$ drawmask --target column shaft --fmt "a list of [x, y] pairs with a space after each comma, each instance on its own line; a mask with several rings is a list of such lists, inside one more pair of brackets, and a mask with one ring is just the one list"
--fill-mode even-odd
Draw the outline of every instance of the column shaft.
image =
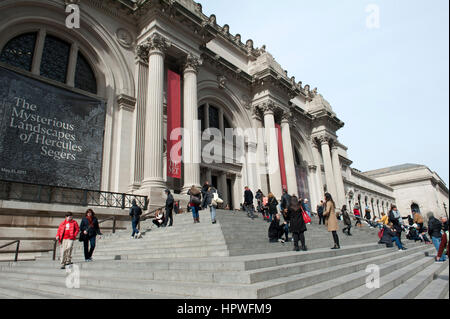
[[267, 147], [267, 153], [268, 172], [270, 184], [270, 190], [278, 200], [282, 195], [282, 190], [280, 168], [278, 153], [278, 143], [275, 125], [274, 113], [270, 110], [266, 110], [264, 117], [265, 128], [265, 132]]
[[297, 184], [295, 167], [293, 151], [289, 122], [288, 120], [283, 119], [281, 126], [283, 146], [284, 155], [285, 161], [285, 165], [287, 180], [288, 193], [298, 195], [298, 188]]
[[333, 170], [336, 184], [337, 198], [340, 207], [345, 204], [346, 199], [345, 198], [345, 190], [343, 182], [342, 171], [340, 162], [339, 157], [338, 149], [337, 147], [333, 147], [332, 157], [333, 165]]
[[327, 186], [328, 193], [330, 193], [335, 200], [337, 198], [337, 194], [336, 185], [334, 179], [334, 175], [331, 156], [330, 151], [329, 143], [328, 140], [322, 140], [321, 142], [322, 154], [324, 163], [325, 171], [325, 175]]

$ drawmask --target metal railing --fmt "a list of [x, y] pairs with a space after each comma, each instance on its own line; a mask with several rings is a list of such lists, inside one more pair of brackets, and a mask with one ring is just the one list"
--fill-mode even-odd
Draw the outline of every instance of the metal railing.
[[15, 240], [15, 241], [8, 243], [4, 245], [0, 246], [0, 249], [10, 246], [14, 244], [17, 244], [15, 252], [15, 257], [14, 261], [17, 262], [18, 258], [20, 242], [20, 240]]
[[0, 180], [0, 200], [13, 200], [49, 204], [53, 203], [58, 204], [64, 204], [87, 207], [102, 207], [126, 209], [131, 208], [133, 200], [136, 200], [138, 206], [140, 206], [144, 211], [148, 209], [149, 202], [147, 196], [142, 196], [130, 194], [82, 189], [36, 184], [20, 182], [16, 182]]

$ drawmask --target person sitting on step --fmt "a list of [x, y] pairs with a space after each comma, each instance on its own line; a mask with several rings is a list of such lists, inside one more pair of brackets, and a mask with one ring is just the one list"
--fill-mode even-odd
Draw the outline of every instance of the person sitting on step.
[[388, 248], [392, 248], [393, 246], [393, 242], [395, 242], [400, 251], [403, 251], [408, 249], [404, 247], [403, 246], [400, 240], [397, 236], [396, 230], [395, 229], [393, 223], [389, 223], [389, 224], [384, 226], [383, 229], [383, 235], [380, 241], [379, 240], [379, 244], [386, 244], [387, 249]]
[[279, 242], [283, 243], [285, 242], [282, 238], [283, 235], [285, 231], [285, 227], [286, 223], [280, 224], [281, 218], [281, 214], [279, 213], [274, 216], [274, 217], [269, 227], [268, 234], [269, 238], [269, 242], [274, 243]]
[[162, 210], [158, 210], [156, 213], [155, 218], [153, 221], [153, 224], [157, 226], [159, 229], [164, 224], [165, 218], [164, 214]]

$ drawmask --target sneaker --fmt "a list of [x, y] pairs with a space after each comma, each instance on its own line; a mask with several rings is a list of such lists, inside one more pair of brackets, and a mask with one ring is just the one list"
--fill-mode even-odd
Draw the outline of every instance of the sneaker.
[[285, 243], [285, 240], [283, 239], [279, 239], [279, 242], [283, 244]]
[[130, 239], [133, 240], [136, 238], [133, 236], [132, 235]]
[[294, 247], [293, 251], [299, 252], [300, 250], [300, 248], [298, 247]]
[[64, 265], [62, 265], [60, 269], [66, 269], [66, 266]]

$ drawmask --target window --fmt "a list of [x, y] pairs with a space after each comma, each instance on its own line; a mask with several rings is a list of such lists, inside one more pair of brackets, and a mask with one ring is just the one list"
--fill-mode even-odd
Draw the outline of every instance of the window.
[[209, 128], [213, 128], [220, 129], [219, 110], [215, 107], [210, 105], [209, 108]]
[[201, 121], [201, 128], [202, 132], [206, 129], [205, 126], [206, 126], [204, 113], [205, 111], [205, 105], [203, 105], [198, 108], [198, 120]]
[[37, 33], [30, 33], [24, 34], [14, 38], [7, 43], [4, 47], [0, 55], [0, 61], [4, 63], [27, 71], [31, 71], [32, 65], [32, 61], [36, 43]]
[[55, 37], [48, 35], [46, 37], [43, 51], [42, 60], [40, 68], [40, 74], [45, 77], [56, 81], [66, 83], [66, 78], [70, 52], [70, 44]]
[[[67, 83], [69, 78], [74, 79], [74, 87], [97, 95], [97, 83], [95, 74], [88, 61], [82, 53], [78, 51], [76, 59], [71, 59], [76, 61], [75, 70], [75, 74], [68, 75], [69, 64], [72, 44], [68, 42], [51, 35], [46, 35], [43, 46], [41, 63], [39, 66], [40, 75], [46, 78], [63, 83]], [[16, 37], [9, 41], [3, 48], [0, 54], [0, 62], [31, 72], [32, 70], [35, 49], [37, 41], [37, 32], [26, 33]]]
[[75, 87], [80, 89], [86, 91], [96, 94], [97, 92], [97, 85], [95, 75], [88, 62], [84, 56], [79, 52], [78, 54], [77, 61], [75, 77]]

